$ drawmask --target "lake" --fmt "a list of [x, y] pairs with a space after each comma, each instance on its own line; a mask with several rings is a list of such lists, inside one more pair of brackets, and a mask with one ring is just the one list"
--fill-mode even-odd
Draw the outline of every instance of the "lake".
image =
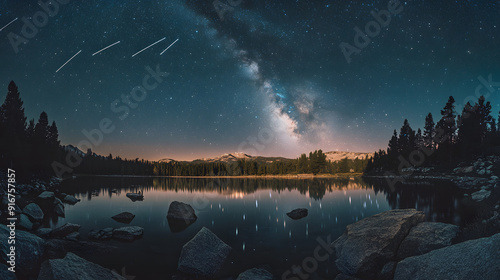
[[[391, 189], [384, 180], [366, 181], [360, 178], [342, 179], [261, 179], [124, 177], [106, 177], [88, 176], [64, 181], [59, 189], [82, 200], [74, 206], [66, 205], [66, 218], [52, 218], [45, 223], [53, 228], [67, 222], [81, 225], [81, 239], [86, 241], [89, 230], [127, 226], [112, 219], [114, 215], [126, 211], [137, 215], [129, 225], [145, 228], [143, 238], [130, 243], [113, 240], [100, 242], [117, 247], [107, 253], [85, 256], [88, 260], [119, 272], [135, 276], [135, 280], [146, 279], [167, 279], [175, 273], [182, 246], [194, 236], [202, 227], [206, 227], [233, 248], [223, 268], [215, 278], [236, 277], [240, 272], [253, 267], [266, 267], [278, 278], [293, 265], [300, 265], [305, 258], [313, 255], [314, 248], [318, 245], [317, 238], [336, 240], [345, 230], [346, 226], [359, 220], [387, 210], [399, 208], [415, 208], [425, 212], [427, 220], [462, 225], [474, 217], [474, 211], [461, 203], [463, 193], [447, 183], [431, 183], [415, 185], [402, 185]], [[172, 231], [166, 218], [171, 201], [179, 201], [190, 204], [195, 210], [198, 217], [197, 221], [181, 232]], [[321, 263], [311, 279], [330, 279], [339, 272], [334, 267], [333, 257]], [[285, 214], [296, 208], [309, 208], [309, 216], [299, 220], [292, 220]], [[144, 191], [144, 201], [134, 201], [126, 197], [126, 192]]]

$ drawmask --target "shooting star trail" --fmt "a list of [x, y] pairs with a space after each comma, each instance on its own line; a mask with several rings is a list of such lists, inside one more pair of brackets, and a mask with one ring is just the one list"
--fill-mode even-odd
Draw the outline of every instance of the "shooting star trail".
[[119, 41], [116, 42], [98, 51], [91, 55], [94, 56], [99, 53], [121, 42]]
[[168, 50], [171, 46], [175, 44], [179, 39], [176, 39], [173, 43], [169, 45], [166, 49], [161, 52], [160, 55], [161, 55]]
[[0, 32], [11, 24], [17, 20], [18, 20], [17, 16], [16, 18], [3, 27], [1, 29], [0, 27]]
[[57, 70], [56, 69], [56, 73], [61, 69], [75, 57], [81, 52], [81, 50], [79, 51], [74, 55], [65, 63]]
[[160, 42], [166, 39], [166, 37], [163, 38], [150, 45], [136, 53], [131, 56], [133, 57], [147, 49]]

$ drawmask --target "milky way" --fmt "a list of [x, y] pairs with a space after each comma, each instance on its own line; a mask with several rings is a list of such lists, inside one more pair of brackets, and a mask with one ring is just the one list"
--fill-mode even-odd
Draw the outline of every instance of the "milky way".
[[[58, 7], [30, 1], [1, 0], [0, 5], [0, 98], [4, 98], [8, 84], [12, 79], [18, 84], [28, 117], [37, 119], [42, 110], [58, 125], [62, 144], [76, 144], [87, 137], [83, 130], [92, 134], [103, 119], [109, 119], [116, 128], [91, 148], [98, 153], [150, 159], [171, 158], [190, 159], [237, 151], [260, 154], [294, 157], [314, 149], [332, 150], [369, 151], [385, 148], [393, 129], [401, 126], [406, 117], [413, 127], [422, 127], [425, 116], [430, 111], [438, 118], [440, 109], [451, 94], [461, 106], [477, 95], [476, 90], [482, 84], [481, 94], [487, 94], [495, 113], [500, 110], [499, 88], [500, 74], [499, 6], [497, 1], [254, 1], [247, 0], [189, 1], [59, 1]], [[373, 35], [363, 46], [356, 46], [356, 30]], [[341, 44], [354, 46], [358, 50], [347, 59]], [[390, 21], [376, 18], [389, 10]], [[156, 77], [150, 71], [169, 73]]]

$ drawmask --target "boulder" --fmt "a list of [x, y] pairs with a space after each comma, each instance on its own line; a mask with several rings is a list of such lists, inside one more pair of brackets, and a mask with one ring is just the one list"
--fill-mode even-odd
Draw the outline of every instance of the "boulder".
[[351, 276], [356, 276], [366, 278], [375, 278], [378, 273], [386, 263], [394, 259], [397, 249], [412, 227], [424, 221], [425, 215], [423, 212], [412, 209], [399, 209], [383, 212], [378, 214], [364, 219], [348, 226], [344, 234], [332, 243], [337, 256], [336, 265], [342, 273]]
[[44, 201], [48, 200], [52, 201], [55, 197], [55, 196], [54, 192], [46, 191], [42, 192], [38, 197], [38, 199]]
[[[16, 271], [24, 275], [32, 275], [37, 273], [44, 251], [45, 241], [38, 236], [22, 230], [16, 229]], [[0, 223], [0, 251], [3, 262], [8, 262], [7, 255], [10, 251], [10, 247], [11, 245], [6, 242], [9, 238], [10, 234], [10, 229], [6, 226]]]
[[53, 203], [54, 205], [53, 210], [56, 215], [60, 217], [65, 217], [64, 205], [60, 199], [56, 198], [55, 199]]
[[44, 214], [42, 210], [38, 205], [34, 203], [29, 203], [23, 210], [23, 214], [27, 215], [30, 218], [34, 221], [35, 221], [39, 222], [43, 220], [44, 216]]
[[483, 189], [482, 190], [472, 193], [471, 196], [472, 199], [478, 202], [483, 201], [483, 200], [488, 198], [491, 195], [491, 191], [490, 191]]
[[183, 246], [178, 263], [178, 270], [182, 272], [198, 276], [210, 277], [214, 275], [223, 265], [231, 249], [231, 247], [226, 244], [207, 228], [203, 227], [194, 237]]
[[74, 232], [78, 232], [81, 226], [76, 224], [68, 223], [65, 224], [52, 230], [50, 234], [51, 237], [56, 238], [63, 238], [70, 234]]
[[197, 220], [197, 217], [194, 210], [190, 205], [177, 201], [173, 201], [170, 205], [168, 211], [167, 218], [170, 230], [175, 233], [183, 231]]
[[33, 228], [33, 224], [30, 220], [25, 214], [21, 214], [19, 217], [19, 226], [20, 226], [25, 229], [30, 230], [34, 229]]
[[66, 197], [65, 195], [62, 201], [65, 203], [73, 205], [80, 201], [80, 199], [74, 198], [76, 197], [70, 195], [66, 195]]
[[292, 211], [287, 213], [287, 217], [288, 216], [293, 219], [296, 220], [306, 217], [308, 214], [308, 209], [302, 208], [298, 208], [300, 209], [295, 209]]
[[5, 280], [17, 280], [16, 274], [8, 270], [9, 267], [4, 264], [0, 263], [0, 279]]
[[170, 204], [167, 216], [168, 219], [187, 221], [196, 221], [197, 217], [193, 208], [188, 204], [176, 201], [174, 201]]
[[63, 259], [49, 259], [42, 264], [38, 280], [71, 280], [75, 279], [84, 280], [124, 280], [125, 278], [111, 271], [96, 264], [79, 257], [72, 253], [67, 253]]
[[131, 199], [131, 200], [135, 202], [136, 201], [141, 201], [145, 198], [144, 197], [141, 193], [127, 193], [126, 196]]
[[98, 230], [92, 230], [88, 233], [88, 237], [91, 239], [98, 240], [108, 240], [112, 238], [113, 236], [113, 228], [104, 228], [106, 229]]
[[470, 173], [474, 171], [474, 166], [469, 166], [462, 169], [463, 174], [464, 173]]
[[459, 226], [449, 224], [432, 222], [424, 222], [417, 225], [411, 229], [407, 237], [403, 241], [400, 246], [397, 255], [398, 259], [402, 259], [413, 256], [424, 254], [433, 250], [445, 247], [451, 245], [453, 240], [459, 231]]
[[497, 279], [500, 274], [500, 234], [495, 235], [487, 238], [482, 238], [468, 241], [443, 248], [435, 250], [425, 254], [407, 258], [398, 263], [396, 269], [394, 277], [395, 280], [412, 279], [416, 280], [439, 279], [473, 279], [492, 280]]
[[273, 276], [271, 273], [264, 269], [253, 268], [245, 271], [239, 274], [236, 280], [273, 280]]
[[52, 229], [48, 228], [41, 228], [39, 229], [34, 233], [40, 237], [44, 238], [48, 238], [49, 237], [51, 232], [52, 232]]
[[351, 276], [350, 276], [343, 274], [338, 274], [334, 280], [359, 280], [361, 279]]
[[140, 227], [136, 226], [129, 226], [127, 227], [123, 227], [116, 229], [113, 230], [112, 237], [119, 240], [126, 241], [132, 241], [141, 238], [144, 232], [144, 229]]
[[123, 212], [121, 213], [116, 215], [111, 218], [115, 220], [118, 222], [128, 224], [134, 219], [135, 215], [129, 212]]
[[63, 238], [66, 240], [77, 242], [78, 241], [80, 237], [80, 233], [78, 232], [74, 232], [69, 234], [65, 237]]

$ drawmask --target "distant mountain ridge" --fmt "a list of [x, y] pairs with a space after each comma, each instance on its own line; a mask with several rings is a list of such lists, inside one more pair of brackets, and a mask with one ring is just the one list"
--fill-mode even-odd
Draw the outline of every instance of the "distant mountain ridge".
[[[219, 162], [228, 163], [235, 162], [239, 160], [255, 160], [259, 162], [268, 162], [294, 160], [290, 158], [278, 157], [252, 156], [244, 153], [238, 152], [233, 153], [227, 153], [216, 157], [210, 158], [203, 158], [197, 159], [190, 161], [182, 161], [185, 162]], [[334, 162], [339, 161], [345, 158], [352, 160], [357, 159], [363, 159], [367, 157], [373, 157], [374, 153], [347, 152], [343, 151], [331, 151], [325, 153], [327, 161], [331, 161]], [[168, 163], [176, 160], [169, 158], [161, 159], [158, 162]]]

